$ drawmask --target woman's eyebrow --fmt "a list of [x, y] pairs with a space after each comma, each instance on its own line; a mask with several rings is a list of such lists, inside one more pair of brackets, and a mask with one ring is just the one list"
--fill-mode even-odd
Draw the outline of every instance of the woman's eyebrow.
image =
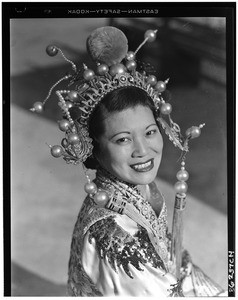
[[149, 127], [153, 126], [157, 126], [157, 124], [155, 123], [153, 123], [149, 125], [146, 127], [146, 131]]
[[130, 132], [128, 131], [122, 131], [120, 132], [119, 132], [113, 135], [108, 139], [110, 140], [114, 138], [114, 137], [120, 134], [127, 133], [125, 134], [130, 134]]
[[[130, 134], [130, 132], [128, 131], [122, 131], [120, 132], [119, 132], [115, 134], [110, 137], [109, 136], [109, 140], [113, 139], [115, 136], [125, 133], [126, 134]], [[146, 127], [146, 131], [149, 127], [153, 126], [157, 126], [157, 124], [155, 123], [153, 123], [149, 125]]]

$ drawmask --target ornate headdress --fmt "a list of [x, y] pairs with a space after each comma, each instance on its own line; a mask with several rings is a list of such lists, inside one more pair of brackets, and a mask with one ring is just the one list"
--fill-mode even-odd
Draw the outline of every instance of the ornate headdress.
[[[168, 79], [164, 81], [158, 80], [154, 75], [150, 75], [146, 70], [138, 70], [137, 66], [136, 55], [140, 48], [147, 42], [153, 42], [156, 38], [157, 30], [147, 30], [144, 36], [144, 40], [134, 52], [128, 50], [127, 39], [123, 32], [114, 27], [107, 26], [94, 30], [87, 40], [87, 49], [89, 54], [96, 63], [96, 71], [91, 70], [83, 63], [83, 70], [78, 70], [77, 66], [65, 56], [61, 49], [56, 46], [51, 45], [46, 48], [48, 55], [55, 56], [59, 51], [64, 59], [72, 65], [72, 74], [67, 75], [57, 81], [51, 88], [47, 96], [43, 102], [35, 102], [31, 111], [41, 113], [54, 88], [62, 81], [68, 80], [68, 87], [64, 90], [57, 90], [56, 93], [59, 99], [59, 105], [62, 110], [63, 117], [59, 124], [59, 129], [66, 133], [60, 145], [50, 146], [51, 150], [51, 154], [55, 157], [63, 157], [66, 162], [76, 164], [85, 162], [87, 158], [91, 156], [93, 148], [92, 141], [89, 135], [88, 127], [91, 114], [104, 97], [112, 91], [122, 87], [135, 87], [146, 92], [153, 102], [155, 109], [160, 112], [162, 116], [157, 118], [163, 129], [175, 146], [182, 150], [182, 154], [181, 168], [177, 175], [178, 180], [175, 185], [176, 194], [174, 211], [173, 236], [171, 252], [172, 257], [175, 257], [177, 273], [179, 277], [181, 262], [181, 224], [182, 220], [181, 215], [184, 209], [187, 189], [186, 181], [189, 177], [188, 173], [185, 169], [185, 155], [188, 151], [188, 141], [200, 135], [201, 129], [205, 124], [190, 127], [186, 132], [184, 138], [181, 134], [180, 127], [172, 120], [170, 115], [172, 108], [170, 104], [165, 102], [163, 98], [163, 93], [166, 89], [168, 83]], [[110, 197], [107, 193], [98, 189], [95, 183], [90, 181], [87, 174], [88, 181], [84, 190], [98, 203], [106, 203]], [[76, 85], [72, 90], [68, 88], [74, 84]]]
[[[66, 75], [55, 83], [51, 88], [47, 96], [43, 102], [36, 102], [31, 110], [38, 113], [42, 112], [46, 102], [49, 98], [53, 89], [63, 80], [69, 81], [68, 86], [65, 90], [57, 90], [56, 93], [59, 99], [59, 105], [62, 110], [63, 118], [59, 123], [60, 130], [64, 131], [66, 136], [62, 141], [60, 145], [50, 146], [51, 150], [51, 154], [55, 157], [63, 157], [66, 162], [76, 164], [83, 162], [92, 154], [92, 140], [89, 136], [88, 129], [88, 123], [90, 116], [95, 108], [108, 93], [119, 88], [132, 86], [144, 90], [150, 97], [153, 101], [156, 110], [159, 110], [163, 116], [167, 116], [168, 122], [161, 116], [157, 119], [174, 145], [186, 153], [188, 150], [188, 139], [200, 136], [200, 129], [203, 125], [196, 127], [194, 126], [187, 130], [186, 135], [186, 139], [182, 137], [179, 126], [173, 122], [170, 116], [172, 109], [171, 105], [163, 100], [162, 93], [165, 91], [168, 80], [162, 81], [158, 81], [154, 75], [148, 75], [145, 70], [141, 71], [137, 70], [136, 54], [145, 43], [155, 41], [157, 30], [147, 30], [144, 36], [144, 40], [134, 52], [128, 50], [128, 44], [127, 39], [122, 31], [114, 27], [106, 26], [93, 31], [87, 40], [87, 48], [88, 52], [97, 65], [95, 72], [83, 64], [83, 70], [78, 70], [77, 66], [65, 56], [61, 49], [56, 46], [51, 45], [46, 48], [47, 55], [55, 56], [59, 51], [64, 59], [72, 65], [72, 74]], [[73, 84], [75, 84], [74, 89], [68, 89]]]

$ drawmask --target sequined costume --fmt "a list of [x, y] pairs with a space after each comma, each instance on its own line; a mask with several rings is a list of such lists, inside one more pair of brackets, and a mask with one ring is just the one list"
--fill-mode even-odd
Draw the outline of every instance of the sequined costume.
[[150, 203], [140, 193], [136, 186], [129, 185], [116, 179], [104, 171], [97, 171], [96, 183], [102, 190], [106, 190], [112, 195], [106, 207], [101, 207], [94, 202], [93, 198], [87, 195], [80, 212], [73, 233], [69, 266], [68, 293], [72, 296], [197, 296], [215, 296], [220, 294], [224, 291], [207, 277], [199, 268], [192, 264], [188, 253], [184, 250], [183, 257], [182, 279], [178, 281], [173, 274], [173, 266], [169, 260], [170, 236], [167, 231], [167, 211], [163, 197], [154, 183], [149, 184], [148, 196], [152, 202], [157, 201], [158, 206], [157, 215]]

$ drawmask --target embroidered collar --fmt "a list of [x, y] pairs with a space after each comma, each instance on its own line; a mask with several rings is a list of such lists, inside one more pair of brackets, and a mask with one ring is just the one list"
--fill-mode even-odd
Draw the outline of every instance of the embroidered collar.
[[[146, 229], [149, 237], [155, 249], [167, 266], [168, 256], [166, 235], [167, 223], [167, 210], [164, 199], [163, 200], [163, 205], [158, 217], [156, 215], [150, 203], [142, 195], [136, 185], [130, 184], [120, 180], [102, 168], [97, 171], [95, 182], [100, 189], [107, 191], [110, 199], [106, 206], [108, 209], [127, 216]], [[154, 183], [152, 192], [151, 197], [163, 197]]]

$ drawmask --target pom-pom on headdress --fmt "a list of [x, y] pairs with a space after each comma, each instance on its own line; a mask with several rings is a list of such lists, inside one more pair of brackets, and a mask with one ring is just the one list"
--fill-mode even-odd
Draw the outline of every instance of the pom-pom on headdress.
[[114, 27], [108, 26], [106, 27], [102, 27], [95, 30], [90, 35], [87, 40], [87, 48], [88, 52], [93, 60], [101, 64], [105, 64], [109, 67], [110, 66], [121, 62], [125, 57], [128, 51], [128, 42], [126, 37], [122, 31]]
[[68, 88], [71, 84], [76, 84], [75, 88], [56, 91], [59, 101], [59, 105], [63, 113], [63, 118], [59, 123], [59, 129], [65, 133], [65, 139], [64, 137], [60, 145], [50, 146], [51, 150], [51, 154], [55, 157], [63, 157], [67, 163], [77, 164], [86, 160], [92, 153], [93, 148], [91, 139], [88, 132], [88, 125], [89, 117], [103, 97], [112, 91], [121, 87], [133, 86], [143, 90], [150, 96], [154, 103], [156, 110], [159, 110], [163, 116], [167, 116], [168, 122], [161, 116], [158, 120], [168, 136], [175, 146], [179, 148], [185, 153], [188, 151], [188, 139], [199, 136], [202, 125], [198, 127], [194, 126], [186, 131], [186, 138], [182, 137], [179, 126], [173, 122], [170, 116], [172, 109], [171, 105], [165, 102], [161, 94], [165, 91], [168, 80], [162, 81], [158, 80], [154, 75], [147, 74], [146, 71], [139, 72], [137, 69], [136, 54], [143, 45], [147, 42], [153, 42], [156, 38], [157, 30], [146, 30], [143, 41], [134, 52], [128, 50], [128, 42], [126, 37], [122, 31], [114, 27], [107, 26], [98, 28], [91, 33], [87, 40], [87, 50], [91, 57], [96, 63], [96, 72], [90, 69], [83, 63], [83, 72], [79, 71], [74, 63], [65, 56], [61, 49], [55, 46], [51, 45], [46, 48], [47, 55], [55, 56], [59, 51], [64, 59], [72, 65], [73, 73], [65, 76], [57, 81], [51, 88], [47, 96], [43, 102], [36, 102], [31, 110], [38, 113], [42, 112], [46, 102], [49, 98], [53, 89], [62, 81], [69, 80]]

